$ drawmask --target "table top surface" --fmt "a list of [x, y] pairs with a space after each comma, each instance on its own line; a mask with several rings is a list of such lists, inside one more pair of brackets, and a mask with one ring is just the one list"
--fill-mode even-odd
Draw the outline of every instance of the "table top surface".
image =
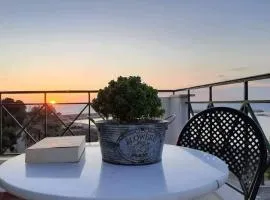
[[164, 145], [163, 153], [161, 162], [155, 164], [139, 166], [132, 166], [116, 165], [103, 162], [101, 156], [100, 147], [98, 143], [94, 143], [87, 146], [80, 162], [76, 163], [36, 164], [25, 164], [25, 153], [10, 159], [0, 166], [0, 184], [8, 191], [18, 196], [28, 199], [36, 199], [40, 200], [57, 199], [65, 200], [70, 199], [84, 200], [88, 199], [105, 200], [157, 200], [166, 199], [171, 200], [191, 198], [214, 191], [224, 184], [228, 177], [229, 172], [226, 164], [215, 156], [200, 151], [187, 148], [170, 145]]

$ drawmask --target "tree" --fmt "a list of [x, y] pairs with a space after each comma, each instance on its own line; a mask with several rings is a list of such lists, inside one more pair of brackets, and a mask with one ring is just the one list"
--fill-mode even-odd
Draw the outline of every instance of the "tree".
[[[15, 100], [11, 98], [6, 98], [2, 100], [3, 109], [2, 107], [2, 127], [1, 127], [3, 131], [2, 140], [2, 150], [10, 149], [12, 152], [14, 149], [13, 145], [17, 143], [17, 139], [21, 136], [17, 134], [20, 129], [20, 125], [19, 127], [18, 123], [23, 124], [25, 119], [26, 119], [26, 107], [24, 103], [20, 100]], [[15, 120], [16, 118], [17, 122]]]
[[[56, 109], [51, 104], [47, 104], [47, 135], [45, 135], [45, 120], [46, 112], [45, 107], [37, 106], [33, 107], [28, 114], [28, 120], [33, 119], [28, 128], [27, 129], [33, 138], [37, 141], [41, 140], [42, 139], [46, 137], [44, 136], [60, 136], [61, 132], [63, 128], [53, 113], [53, 112], [59, 115], [59, 113], [56, 113]], [[30, 137], [26, 135], [26, 142], [27, 146], [30, 146], [35, 143]]]

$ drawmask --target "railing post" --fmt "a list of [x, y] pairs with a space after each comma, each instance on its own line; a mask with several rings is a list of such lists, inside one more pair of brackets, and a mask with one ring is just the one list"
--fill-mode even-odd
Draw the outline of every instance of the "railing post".
[[245, 81], [244, 84], [244, 99], [243, 112], [246, 114], [248, 114], [248, 110], [246, 104], [248, 101], [248, 81]]
[[210, 86], [209, 89], [209, 103], [207, 107], [207, 108], [211, 108], [215, 106], [213, 104], [212, 100], [213, 102], [212, 95], [212, 86]]
[[188, 94], [187, 98], [188, 102], [187, 100], [188, 104], [188, 121], [190, 118], [191, 109], [190, 106], [191, 106], [190, 101], [190, 90], [188, 90]]
[[89, 128], [88, 132], [89, 140], [88, 142], [91, 142], [91, 119], [90, 121], [91, 113], [91, 94], [92, 93], [88, 92], [88, 119], [89, 127], [87, 128]]
[[248, 81], [245, 81], [244, 84], [244, 100], [247, 101], [248, 101]]
[[209, 89], [209, 101], [212, 101], [212, 86], [210, 86]]
[[45, 110], [44, 123], [45, 121], [44, 126], [44, 132], [46, 138], [47, 136], [47, 114], [48, 110], [47, 105], [47, 94], [45, 91], [44, 96], [44, 102]]
[[3, 139], [3, 115], [2, 100], [2, 93], [0, 93], [0, 154], [2, 153], [3, 145], [2, 147], [3, 143], [2, 141]]

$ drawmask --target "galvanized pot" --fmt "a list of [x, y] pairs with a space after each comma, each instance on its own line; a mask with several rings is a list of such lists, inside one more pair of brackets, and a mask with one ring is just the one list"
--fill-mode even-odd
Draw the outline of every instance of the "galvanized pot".
[[169, 124], [174, 120], [175, 116], [170, 116], [171, 120], [169, 121], [167, 120], [153, 121], [145, 123], [123, 124], [119, 123], [109, 120], [105, 120], [94, 122], [98, 128], [99, 132], [99, 140], [101, 148], [102, 157], [103, 161], [116, 164], [131, 165], [142, 165], [155, 163], [161, 161], [165, 134]]

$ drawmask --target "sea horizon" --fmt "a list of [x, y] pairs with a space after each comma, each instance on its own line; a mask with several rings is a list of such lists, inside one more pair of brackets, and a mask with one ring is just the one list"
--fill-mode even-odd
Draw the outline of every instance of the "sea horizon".
[[[270, 139], [270, 104], [251, 104], [251, 106], [266, 136], [269, 141]], [[75, 115], [80, 113], [81, 111], [85, 106], [86, 105], [60, 105], [54, 104], [56, 105], [53, 105], [56, 110], [57, 113], [62, 113], [60, 114], [64, 116], [67, 115]], [[192, 105], [194, 110], [194, 111], [198, 112], [203, 110], [206, 109], [206, 104], [195, 104], [197, 105]], [[236, 109], [240, 109], [241, 105], [242, 104], [217, 104], [214, 106], [220, 106], [231, 107]], [[89, 121], [88, 119], [80, 119], [75, 121], [77, 122], [76, 123], [88, 125]], [[90, 111], [91, 114], [95, 114], [95, 111], [91, 106]], [[86, 108], [82, 114], [88, 114], [88, 108]], [[27, 110], [28, 111], [32, 110], [31, 109], [28, 105]], [[93, 125], [92, 121], [90, 125], [94, 126], [94, 123]]]

